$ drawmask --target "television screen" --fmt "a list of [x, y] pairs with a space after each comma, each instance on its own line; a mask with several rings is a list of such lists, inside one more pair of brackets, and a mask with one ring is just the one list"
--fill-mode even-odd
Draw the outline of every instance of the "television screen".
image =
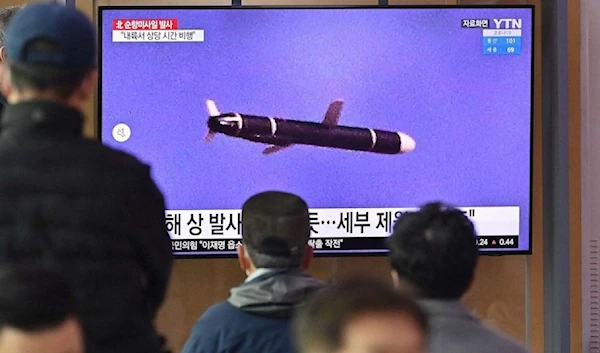
[[268, 190], [281, 190], [299, 194], [310, 205], [312, 231], [310, 244], [318, 255], [386, 253], [386, 240], [398, 215], [436, 199], [460, 207], [474, 223], [479, 236], [477, 243], [484, 254], [531, 253], [532, 67], [533, 7], [482, 7], [345, 7], [337, 8], [217, 7], [101, 7], [99, 14], [101, 52], [99, 102], [99, 132], [102, 143], [133, 154], [152, 167], [153, 176], [166, 198], [166, 223], [172, 237], [173, 254], [184, 257], [233, 256], [241, 238], [241, 205], [251, 195]]

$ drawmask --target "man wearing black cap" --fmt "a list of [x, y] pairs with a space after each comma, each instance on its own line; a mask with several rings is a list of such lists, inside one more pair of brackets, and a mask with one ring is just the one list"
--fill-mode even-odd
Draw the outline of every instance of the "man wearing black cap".
[[5, 53], [7, 62], [0, 65], [0, 87], [8, 102], [0, 122], [0, 263], [37, 264], [63, 273], [73, 284], [73, 290], [82, 310], [82, 320], [88, 353], [154, 353], [160, 351], [160, 343], [152, 323], [165, 295], [172, 264], [170, 239], [166, 228], [163, 197], [151, 178], [149, 168], [130, 155], [109, 148], [82, 136], [83, 116], [82, 107], [92, 94], [96, 83], [96, 39], [92, 24], [85, 16], [73, 8], [51, 3], [26, 5], [13, 17], [7, 28]]
[[309, 296], [324, 286], [324, 283], [313, 278], [302, 270], [307, 268], [312, 258], [312, 248], [307, 244], [310, 233], [309, 211], [305, 202], [297, 196], [289, 193], [271, 191], [255, 195], [245, 202], [242, 209], [242, 245], [237, 250], [240, 267], [248, 277], [242, 285], [231, 289], [230, 297], [225, 301], [209, 308], [192, 328], [191, 335], [183, 349], [182, 353], [247, 352], [276, 353], [287, 353], [294, 352], [290, 326], [291, 316], [295, 308]]

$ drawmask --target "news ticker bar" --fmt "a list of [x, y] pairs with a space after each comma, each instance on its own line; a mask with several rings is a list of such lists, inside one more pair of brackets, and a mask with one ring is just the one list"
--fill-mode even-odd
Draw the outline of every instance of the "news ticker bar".
[[519, 236], [481, 236], [477, 238], [476, 243], [479, 248], [488, 249], [517, 249], [519, 246]]
[[[151, 30], [142, 29], [138, 30], [112, 30], [112, 41], [115, 42], [203, 42], [205, 39], [205, 31], [202, 29], [184, 29], [162, 30]], [[483, 38], [500, 38], [504, 37], [517, 38], [521, 38], [522, 35], [521, 30], [483, 30]]]
[[186, 30], [136, 30], [116, 30], [112, 31], [112, 41], [115, 42], [190, 42], [203, 42], [205, 38], [204, 34], [204, 30], [198, 29], [190, 29]]
[[178, 19], [166, 18], [168, 19], [161, 18], [147, 19], [143, 19], [138, 18], [134, 19], [112, 19], [112, 29], [115, 30], [168, 30], [179, 29], [179, 23]]
[[[396, 220], [404, 213], [419, 210], [416, 208], [318, 208], [310, 210], [311, 238], [386, 238], [391, 231]], [[166, 226], [173, 240], [204, 240], [241, 239], [241, 210], [167, 210], [166, 215]], [[462, 207], [458, 208], [473, 222], [479, 236], [513, 236], [519, 234], [520, 210], [518, 206], [502, 206], [500, 207]]]
[[[310, 239], [308, 243], [316, 251], [370, 251], [374, 252], [379, 251], [385, 251], [388, 249], [384, 238], [319, 238], [315, 239]], [[242, 244], [240, 239], [220, 239], [218, 240], [172, 240], [172, 250], [175, 255], [190, 255], [206, 253], [232, 253]], [[477, 238], [476, 243], [480, 249], [517, 249], [519, 246], [518, 236], [486, 236]]]

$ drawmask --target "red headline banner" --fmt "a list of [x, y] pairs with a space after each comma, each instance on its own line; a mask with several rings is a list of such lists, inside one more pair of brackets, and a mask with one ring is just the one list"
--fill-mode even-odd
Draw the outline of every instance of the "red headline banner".
[[112, 22], [112, 29], [121, 31], [124, 30], [174, 30], [178, 29], [178, 19], [114, 19]]

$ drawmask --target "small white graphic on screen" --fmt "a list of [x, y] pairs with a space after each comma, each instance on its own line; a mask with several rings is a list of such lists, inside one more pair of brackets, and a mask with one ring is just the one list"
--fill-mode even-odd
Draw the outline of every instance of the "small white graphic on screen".
[[122, 123], [115, 125], [112, 132], [113, 138], [118, 142], [125, 142], [130, 138], [131, 134], [131, 130], [129, 126], [123, 123]]

